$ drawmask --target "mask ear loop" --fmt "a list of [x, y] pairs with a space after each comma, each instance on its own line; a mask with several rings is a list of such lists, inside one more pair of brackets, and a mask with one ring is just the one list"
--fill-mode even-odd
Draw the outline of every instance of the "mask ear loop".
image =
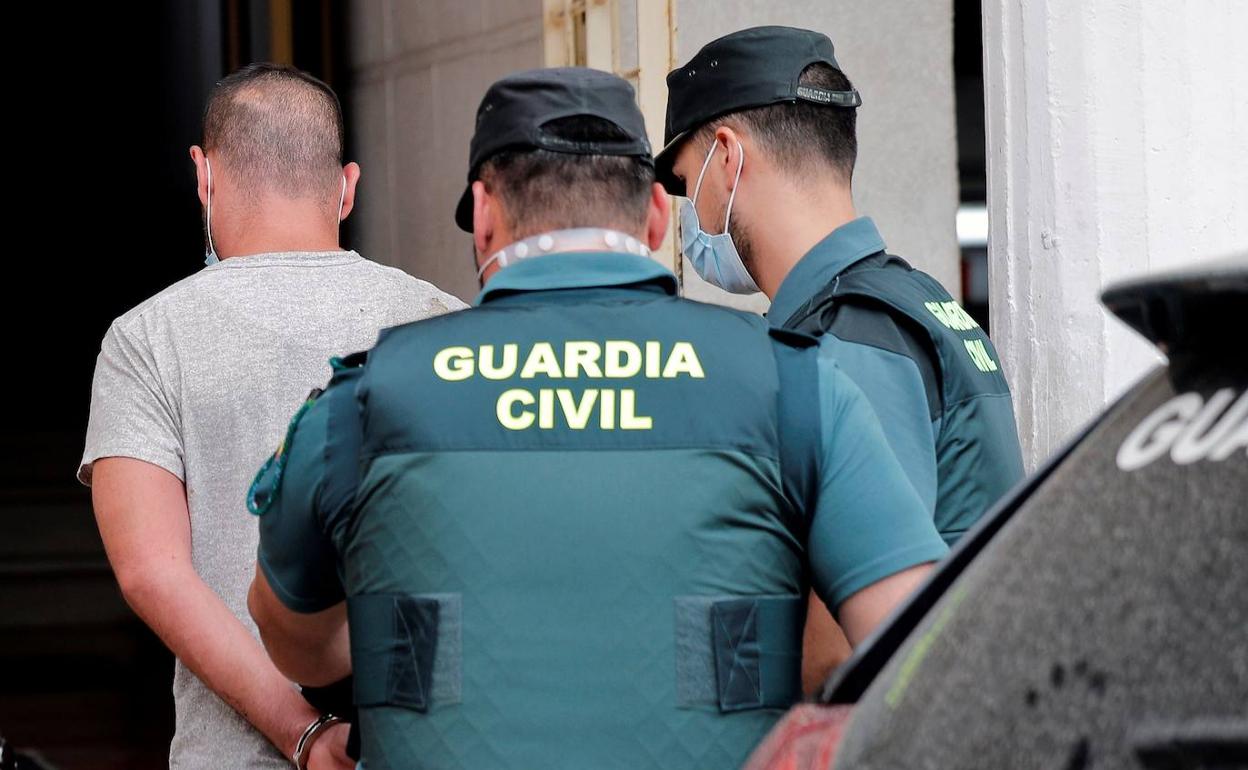
[[213, 243], [211, 232], [211, 208], [212, 186], [212, 173], [209, 159], [205, 155], [204, 160], [205, 160], [207, 181], [207, 199], [205, 221], [205, 227], [210, 253], [215, 254], [215, 247]]
[[707, 155], [696, 182], [693, 198], [691, 199], [695, 204], [699, 194], [703, 179], [717, 145], [717, 141], [713, 140], [711, 148]]
[[725, 221], [722, 232], [727, 233], [732, 208], [735, 200], [735, 196], [739, 183], [740, 176], [743, 169], [744, 154], [742, 146], [738, 139], [737, 143], [739, 151], [739, 163], [730, 197], [726, 208]]
[[338, 214], [338, 222], [341, 223], [342, 219], [342, 212], [345, 201], [345, 184], [346, 186], [345, 174], [342, 177], [342, 184]]
[[506, 250], [504, 249], [497, 252], [483, 263], [480, 267], [477, 273], [477, 280], [480, 281], [484, 273], [493, 262], [498, 261], [501, 267], [507, 267]]

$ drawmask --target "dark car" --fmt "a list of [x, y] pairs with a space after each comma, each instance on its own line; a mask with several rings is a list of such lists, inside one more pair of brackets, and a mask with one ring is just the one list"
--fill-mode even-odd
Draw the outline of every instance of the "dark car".
[[1117, 285], [1102, 296], [1107, 307], [1166, 353], [1169, 363], [1148, 375], [998, 506], [953, 551], [920, 591], [828, 682], [818, 704], [795, 708], [756, 752], [747, 767], [761, 769], [1006, 768], [1248, 768], [1248, 254], [1187, 272]]

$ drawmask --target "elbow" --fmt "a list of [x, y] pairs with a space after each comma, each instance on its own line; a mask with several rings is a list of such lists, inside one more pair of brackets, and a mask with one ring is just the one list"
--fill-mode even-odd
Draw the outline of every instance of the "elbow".
[[261, 594], [258, 584], [258, 578], [254, 578], [247, 593], [247, 611], [260, 632], [263, 639], [269, 627], [270, 617], [267, 611], [267, 606]]
[[257, 627], [262, 645], [277, 669], [291, 680], [310, 686], [324, 686], [339, 680], [350, 673], [349, 637], [347, 633], [345, 607], [331, 608], [320, 613], [301, 615], [294, 614], [275, 604], [275, 598], [258, 581], [253, 583], [248, 599], [249, 611]]
[[150, 565], [138, 564], [131, 564], [115, 568], [115, 574], [121, 594], [127, 603], [134, 611], [142, 616], [162, 603], [163, 599], [178, 582], [178, 576], [166, 570], [151, 569]]
[[301, 666], [299, 664], [298, 643], [292, 637], [289, 629], [282, 626], [272, 609], [272, 597], [260, 586], [259, 571], [253, 579], [247, 595], [247, 607], [249, 615], [255, 624], [263, 647], [277, 669], [284, 675], [294, 681], [303, 682]]

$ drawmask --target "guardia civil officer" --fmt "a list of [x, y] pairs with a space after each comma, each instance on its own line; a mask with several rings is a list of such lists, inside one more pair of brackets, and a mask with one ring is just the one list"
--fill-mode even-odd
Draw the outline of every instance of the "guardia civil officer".
[[872, 219], [855, 213], [850, 186], [856, 157], [856, 110], [862, 99], [838, 66], [829, 37], [809, 30], [773, 26], [746, 29], [708, 43], [688, 64], [670, 73], [665, 146], [656, 158], [659, 180], [672, 195], [690, 196], [681, 210], [682, 248], [700, 274], [710, 282], [736, 294], [763, 291], [773, 302], [768, 316], [773, 326], [820, 334], [821, 360], [836, 359], [870, 398], [891, 445], [946, 541], [952, 543], [1023, 474], [1011, 397], [993, 343], [935, 279], [889, 253]]
[[855, 640], [867, 634], [946, 549], [925, 509], [903, 474], [861, 392], [832, 365], [818, 365], [812, 338], [780, 332], [792, 345], [774, 340], [759, 317], [679, 299], [674, 276], [646, 255], [662, 242], [669, 211], [630, 85], [611, 74], [576, 68], [527, 71], [491, 86], [478, 109], [468, 180], [455, 220], [472, 233], [484, 286], [475, 308], [442, 320], [391, 329], [368, 354], [339, 361], [330, 386], [296, 415], [284, 446], [257, 477], [249, 503], [260, 516], [261, 548], [249, 605], [278, 668], [304, 684], [326, 684], [352, 671], [367, 768], [697, 768], [738, 766], [785, 707], [796, 699], [807, 576]]
[[658, 179], [672, 195], [687, 196], [680, 211], [682, 249], [702, 278], [732, 293], [763, 292], [772, 300], [769, 318], [772, 326], [820, 335], [820, 367], [835, 361], [864, 390], [880, 420], [889, 443], [945, 540], [951, 545], [1024, 474], [1012, 401], [997, 352], [983, 331], [935, 279], [890, 253], [872, 220], [855, 212], [850, 185], [857, 153], [856, 112], [862, 98], [838, 66], [829, 37], [809, 30], [769, 26], [742, 30], [710, 42], [684, 66], [670, 73], [664, 149], [656, 157]]

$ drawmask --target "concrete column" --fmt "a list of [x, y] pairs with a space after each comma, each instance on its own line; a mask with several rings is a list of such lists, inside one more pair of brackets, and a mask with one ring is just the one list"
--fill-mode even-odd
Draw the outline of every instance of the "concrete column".
[[1081, 425], [1161, 359], [1154, 350], [1101, 309], [1097, 298], [1106, 283], [1153, 269], [1180, 266], [1248, 247], [1248, 52], [1242, 42], [1248, 26], [1248, 5], [1234, 0], [1151, 2], [1140, 0], [1055, 0], [1045, 3], [984, 0], [984, 16], [991, 318], [992, 333], [1014, 393], [1025, 460], [1030, 469], [1056, 449]]

